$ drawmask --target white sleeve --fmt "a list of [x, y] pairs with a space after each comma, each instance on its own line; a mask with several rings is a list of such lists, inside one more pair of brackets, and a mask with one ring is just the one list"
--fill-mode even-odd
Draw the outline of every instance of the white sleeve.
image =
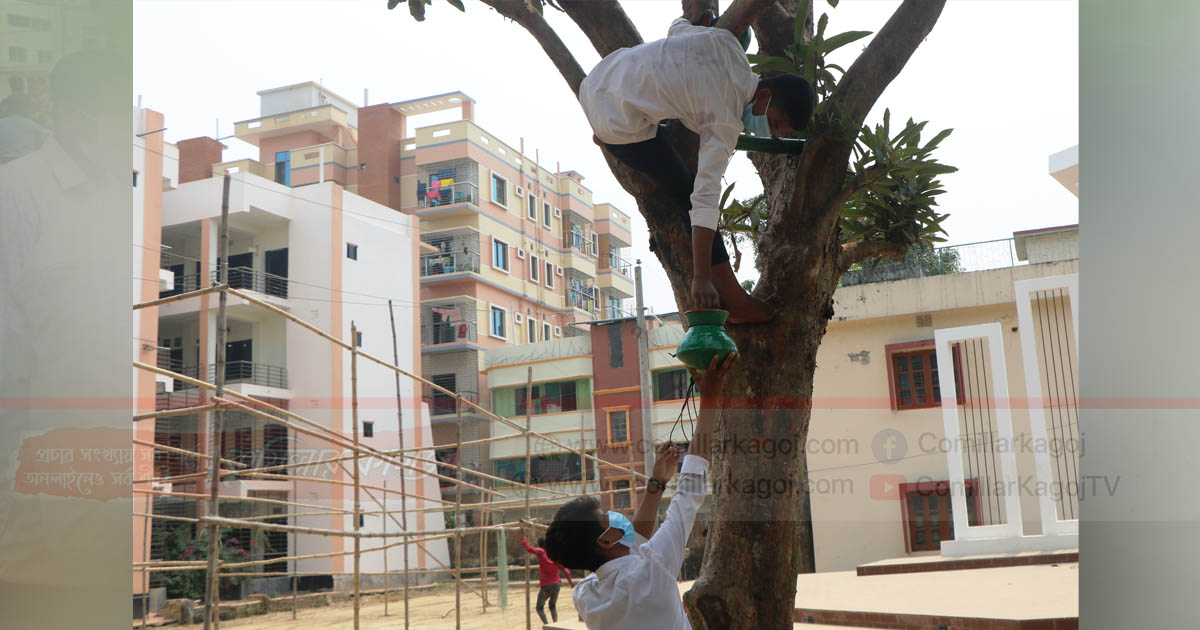
[[692, 208], [690, 212], [691, 225], [716, 230], [720, 212], [718, 207], [722, 190], [722, 177], [735, 150], [738, 136], [742, 129], [740, 121], [736, 125], [721, 123], [712, 123], [704, 127], [700, 133], [700, 143], [697, 167], [697, 173], [692, 194], [690, 199]]
[[707, 460], [695, 455], [685, 455], [679, 483], [671, 498], [665, 519], [646, 545], [660, 557], [671, 575], [677, 575], [682, 564], [686, 543], [699, 509], [704, 500], [706, 488], [706, 474], [709, 464]]

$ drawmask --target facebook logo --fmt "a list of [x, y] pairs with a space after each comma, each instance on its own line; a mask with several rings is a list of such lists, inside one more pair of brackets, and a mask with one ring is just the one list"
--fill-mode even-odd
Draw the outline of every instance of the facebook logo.
[[876, 434], [872, 442], [872, 452], [878, 462], [888, 464], [894, 463], [904, 458], [907, 451], [907, 443], [902, 433], [894, 429], [884, 429]]

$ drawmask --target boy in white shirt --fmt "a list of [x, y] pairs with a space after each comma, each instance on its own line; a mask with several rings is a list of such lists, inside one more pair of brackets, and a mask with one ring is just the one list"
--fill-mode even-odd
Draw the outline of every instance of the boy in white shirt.
[[[586, 76], [579, 89], [579, 100], [599, 144], [613, 156], [648, 177], [685, 211], [691, 226], [694, 272], [691, 292], [697, 308], [724, 308], [730, 312], [729, 323], [766, 322], [774, 317], [769, 305], [746, 294], [736, 279], [721, 237], [717, 233], [721, 180], [743, 130], [774, 136], [806, 128], [816, 99], [809, 83], [800, 76], [788, 74], [762, 79], [752, 71], [737, 34], [725, 29], [694, 25], [681, 17], [671, 24], [667, 38], [611, 52]], [[675, 118], [700, 137], [697, 172], [693, 172], [662, 135], [660, 122]], [[651, 237], [651, 251], [658, 249]]]
[[694, 435], [682, 465], [681, 477], [661, 526], [654, 532], [654, 522], [665, 485], [675, 473], [679, 455], [674, 445], [664, 444], [658, 451], [652, 474], [632, 522], [617, 512], [604, 513], [595, 497], [579, 497], [559, 509], [545, 536], [545, 550], [553, 561], [568, 568], [594, 572], [573, 588], [575, 608], [590, 630], [690, 630], [676, 581], [682, 563], [686, 541], [705, 495], [708, 458], [717, 411], [721, 408], [723, 380], [738, 356], [731, 353], [720, 366], [715, 356], [709, 369], [701, 375], [693, 371], [693, 377], [700, 386], [701, 406]]

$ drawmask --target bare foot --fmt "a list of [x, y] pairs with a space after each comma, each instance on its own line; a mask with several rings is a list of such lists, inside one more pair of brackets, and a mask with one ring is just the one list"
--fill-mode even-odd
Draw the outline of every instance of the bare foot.
[[731, 324], [752, 324], [765, 323], [774, 319], [777, 313], [775, 308], [766, 302], [747, 295], [736, 304], [730, 304], [726, 306], [729, 311], [727, 322]]

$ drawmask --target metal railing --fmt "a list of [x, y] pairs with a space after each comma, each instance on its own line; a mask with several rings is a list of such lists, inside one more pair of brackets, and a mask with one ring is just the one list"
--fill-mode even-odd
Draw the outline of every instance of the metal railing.
[[[287, 298], [289, 293], [288, 278], [255, 270], [247, 267], [233, 267], [228, 270], [228, 276], [229, 286], [234, 289], [250, 290], [276, 297]], [[219, 271], [213, 271], [211, 275], [211, 280], [215, 285], [219, 280]]]
[[172, 290], [159, 291], [159, 298], [169, 297], [187, 292], [198, 290], [200, 288], [201, 274], [182, 274], [175, 276]]
[[[423, 397], [425, 402], [430, 404], [431, 416], [456, 415], [457, 411], [455, 397], [438, 392], [434, 392], [433, 394]], [[477, 392], [471, 391], [458, 391], [455, 392], [465, 400], [475, 404], [479, 404], [479, 397]], [[469, 412], [471, 408], [464, 406], [464, 415]]]
[[600, 269], [610, 269], [627, 278], [632, 277], [632, 266], [631, 262], [618, 256], [614, 250], [610, 250], [609, 255], [600, 258]]
[[477, 340], [477, 327], [476, 322], [459, 320], [422, 325], [421, 329], [422, 345], [426, 346], [456, 343], [460, 343]]
[[931, 249], [912, 248], [903, 261], [865, 261], [842, 276], [839, 286], [848, 286], [902, 280], [915, 278], [1013, 267], [1023, 263], [1017, 260], [1014, 238], [1009, 238]]
[[[287, 367], [277, 366], [247, 361], [228, 361], [225, 367], [225, 383], [244, 383], [284, 389], [288, 388]], [[216, 370], [216, 364], [209, 364], [207, 374], [209, 382], [215, 382]]]
[[424, 191], [418, 191], [418, 208], [426, 208], [465, 203], [470, 203], [478, 205], [479, 195], [477, 185], [467, 182], [457, 182], [447, 187], [434, 188], [430, 186], [428, 182], [422, 182], [426, 184]]
[[568, 288], [568, 302], [571, 306], [589, 311], [594, 310], [595, 299], [590, 293], [573, 288]]
[[470, 252], [446, 252], [442, 253], [425, 254], [421, 256], [421, 277], [441, 275], [460, 272], [469, 272], [480, 273], [480, 257], [478, 253]]

